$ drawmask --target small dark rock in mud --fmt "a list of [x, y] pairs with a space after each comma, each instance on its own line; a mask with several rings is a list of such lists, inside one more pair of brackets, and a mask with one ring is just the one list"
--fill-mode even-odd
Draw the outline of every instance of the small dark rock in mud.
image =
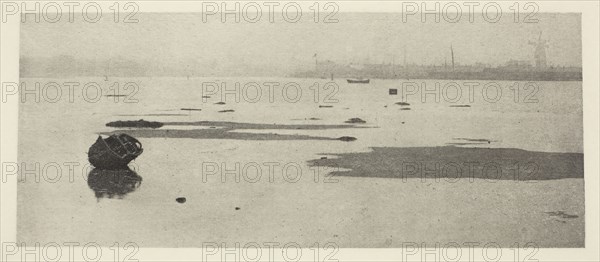
[[201, 111], [201, 109], [191, 108], [182, 108], [179, 110], [186, 111]]
[[472, 106], [469, 105], [451, 105], [448, 107], [452, 107], [467, 108]]
[[121, 127], [140, 128], [158, 128], [163, 126], [163, 123], [150, 121], [146, 121], [142, 119], [135, 121], [116, 121], [107, 123], [106, 126], [111, 127]]
[[180, 197], [176, 198], [176, 201], [181, 204], [182, 204], [186, 202], [186, 198], [184, 197]]
[[354, 137], [344, 136], [339, 138], [338, 139], [338, 140], [348, 142], [357, 140], [358, 139]]
[[395, 104], [399, 105], [404, 106], [409, 106], [410, 104], [406, 102], [398, 102]]
[[220, 105], [224, 105], [227, 103], [223, 102], [218, 102], [214, 104]]
[[220, 110], [222, 111], [217, 111], [220, 113], [235, 112], [234, 110]]
[[347, 123], [356, 123], [363, 124], [367, 122], [359, 118], [352, 118], [344, 122]]
[[326, 105], [319, 105], [319, 108], [331, 108], [334, 106]]
[[400, 110], [411, 110], [411, 108], [400, 108]]

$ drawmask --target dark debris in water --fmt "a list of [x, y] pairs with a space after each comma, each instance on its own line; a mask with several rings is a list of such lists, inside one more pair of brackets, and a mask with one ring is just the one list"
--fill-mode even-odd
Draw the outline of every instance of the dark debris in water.
[[565, 219], [572, 219], [577, 218], [580, 216], [568, 214], [566, 212], [562, 211], [554, 211], [552, 212], [544, 212], [547, 214], [551, 216], [559, 217]]
[[493, 141], [489, 139], [477, 138], [453, 138], [453, 140], [460, 140], [470, 142], [474, 142], [485, 143], [489, 144]]
[[159, 122], [147, 121], [140, 119], [141, 120], [133, 121], [116, 121], [107, 123], [106, 126], [111, 127], [115, 127], [124, 128], [122, 127], [131, 128], [159, 128], [163, 126], [163, 123]]
[[446, 143], [447, 145], [458, 146], [476, 145], [487, 145], [487, 143], [475, 142], [455, 142], [451, 143]]
[[352, 118], [344, 122], [346, 123], [359, 124], [363, 124], [367, 122], [359, 118]]
[[312, 118], [308, 118], [300, 119], [301, 118], [292, 119], [290, 119], [294, 121], [305, 120], [313, 120], [311, 121], [321, 120], [320, 118], [310, 117]]

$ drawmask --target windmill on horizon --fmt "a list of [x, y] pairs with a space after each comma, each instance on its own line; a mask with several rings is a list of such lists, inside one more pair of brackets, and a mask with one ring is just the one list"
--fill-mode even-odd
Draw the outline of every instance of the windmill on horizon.
[[542, 32], [540, 32], [538, 38], [537, 42], [531, 41], [527, 42], [531, 45], [535, 46], [534, 56], [535, 64], [537, 68], [543, 68], [547, 67], [546, 50], [549, 46], [548, 43], [550, 42], [547, 40], [543, 40], [542, 37]]

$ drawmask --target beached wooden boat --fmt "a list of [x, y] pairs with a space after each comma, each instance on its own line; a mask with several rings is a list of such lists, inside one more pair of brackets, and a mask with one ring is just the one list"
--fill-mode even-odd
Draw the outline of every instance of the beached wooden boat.
[[99, 136], [95, 143], [89, 148], [88, 155], [88, 160], [94, 167], [102, 169], [122, 169], [127, 168], [127, 164], [142, 154], [143, 150], [141, 143], [137, 139], [125, 134], [118, 134], [112, 135], [105, 139]]
[[347, 79], [347, 82], [353, 84], [351, 83], [360, 84], [366, 84], [370, 83], [370, 79]]

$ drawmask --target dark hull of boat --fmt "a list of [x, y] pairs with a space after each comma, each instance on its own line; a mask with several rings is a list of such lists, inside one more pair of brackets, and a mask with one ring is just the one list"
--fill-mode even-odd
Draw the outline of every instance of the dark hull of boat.
[[91, 146], [88, 152], [88, 159], [91, 164], [95, 167], [101, 169], [107, 169], [112, 170], [123, 169], [127, 168], [128, 163], [138, 157], [142, 153], [141, 146], [138, 152], [138, 150], [131, 152], [127, 151], [120, 154], [112, 150], [104, 139], [100, 135], [95, 143]]
[[366, 84], [370, 83], [370, 79], [360, 80], [347, 79], [347, 82], [353, 84], [351, 83], [358, 84]]

